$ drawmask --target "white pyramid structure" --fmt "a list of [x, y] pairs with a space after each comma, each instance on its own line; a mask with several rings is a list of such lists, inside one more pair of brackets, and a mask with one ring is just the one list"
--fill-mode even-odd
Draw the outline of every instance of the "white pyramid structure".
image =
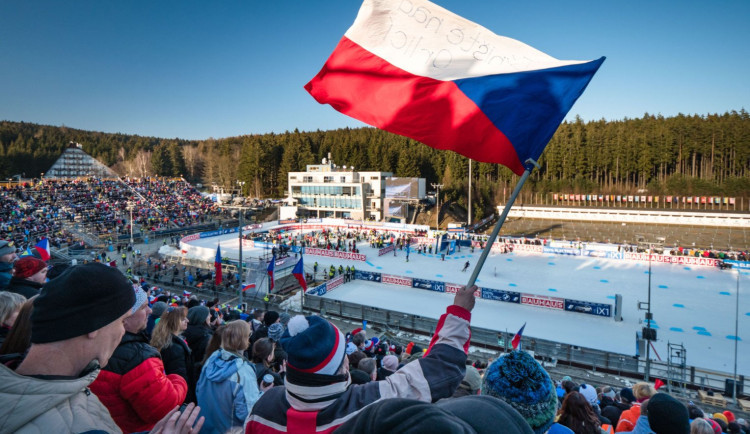
[[81, 144], [71, 142], [69, 146], [44, 175], [44, 178], [52, 179], [85, 177], [94, 176], [102, 178], [116, 178], [119, 176], [108, 167], [83, 151]]

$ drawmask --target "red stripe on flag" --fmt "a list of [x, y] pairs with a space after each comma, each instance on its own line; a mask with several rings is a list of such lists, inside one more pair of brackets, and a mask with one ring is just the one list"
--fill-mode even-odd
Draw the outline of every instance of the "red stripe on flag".
[[338, 111], [384, 130], [415, 139], [437, 149], [451, 150], [478, 161], [505, 165], [518, 175], [523, 174], [524, 168], [514, 148], [508, 139], [455, 83], [414, 75], [395, 66], [361, 47], [344, 36], [321, 70], [304, 88], [321, 104], [329, 104]]

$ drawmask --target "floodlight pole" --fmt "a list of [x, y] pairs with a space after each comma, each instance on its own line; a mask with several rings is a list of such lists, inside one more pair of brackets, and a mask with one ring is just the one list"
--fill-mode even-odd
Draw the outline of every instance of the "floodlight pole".
[[[243, 301], [243, 290], [242, 286], [244, 280], [243, 277], [243, 228], [244, 222], [243, 220], [245, 208], [239, 206], [239, 240], [239, 251], [238, 274], [238, 286], [239, 292], [238, 296], [239, 304], [242, 305]], [[240, 189], [240, 196], [242, 196], [245, 183], [244, 181], [239, 181], [238, 179], [237, 183]]]
[[436, 206], [437, 210], [436, 215], [436, 231], [440, 230], [439, 229], [439, 213], [440, 209], [439, 204], [439, 189], [443, 187], [443, 184], [431, 183], [431, 186], [437, 190], [436, 193]]
[[739, 337], [738, 334], [738, 326], [739, 304], [740, 276], [741, 272], [739, 268], [737, 268], [736, 300], [735, 331], [734, 342], [735, 340], [734, 349], [734, 362], [733, 385], [733, 397], [735, 401], [735, 404], [739, 403], [737, 393], [737, 354]]
[[473, 270], [466, 287], [471, 287], [474, 285], [480, 271], [484, 264], [489, 253], [512, 206], [520, 192], [521, 189], [528, 178], [531, 172], [534, 167], [539, 168], [539, 164], [535, 160], [529, 159], [525, 161], [525, 170], [521, 176], [512, 193], [488, 240], [476, 265]]
[[651, 331], [652, 317], [650, 306], [651, 308], [651, 276], [652, 272], [651, 251], [651, 246], [649, 246], [649, 252], [648, 250], [649, 260], [648, 283], [648, 297], [646, 319], [648, 334], [646, 341], [646, 354], [645, 377], [645, 381], [650, 381], [650, 370], [651, 364], [650, 359], [651, 335]]

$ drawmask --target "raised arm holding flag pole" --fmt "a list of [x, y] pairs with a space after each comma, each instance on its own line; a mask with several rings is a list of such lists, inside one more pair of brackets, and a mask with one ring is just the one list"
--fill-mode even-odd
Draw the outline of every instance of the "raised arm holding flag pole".
[[505, 165], [521, 177], [475, 267], [467, 285], [472, 287], [519, 192], [557, 128], [603, 62], [605, 57], [591, 61], [561, 61], [512, 38], [500, 36], [427, 0], [365, 0], [354, 23], [345, 34], [321, 70], [305, 87], [316, 100], [352, 117], [384, 130], [412, 138], [437, 149], [451, 150], [474, 160]]

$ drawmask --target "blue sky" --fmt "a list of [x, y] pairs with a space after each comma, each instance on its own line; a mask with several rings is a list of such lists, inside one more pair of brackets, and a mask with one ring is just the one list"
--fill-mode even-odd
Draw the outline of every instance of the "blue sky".
[[[302, 87], [316, 74], [355, 17], [361, 3], [356, 0], [259, 1], [79, 0], [68, 2], [46, 0], [7, 0], [0, 3], [0, 120], [24, 121], [92, 130], [173, 138], [200, 139], [295, 130], [309, 131], [365, 125], [314, 101]], [[579, 115], [585, 120], [634, 118], [648, 113], [665, 115], [721, 113], [750, 107], [750, 1], [619, 1], [547, 0], [513, 1], [440, 0], [436, 3], [503, 36], [512, 37], [560, 59], [588, 60], [607, 55], [606, 61], [567, 118]]]

